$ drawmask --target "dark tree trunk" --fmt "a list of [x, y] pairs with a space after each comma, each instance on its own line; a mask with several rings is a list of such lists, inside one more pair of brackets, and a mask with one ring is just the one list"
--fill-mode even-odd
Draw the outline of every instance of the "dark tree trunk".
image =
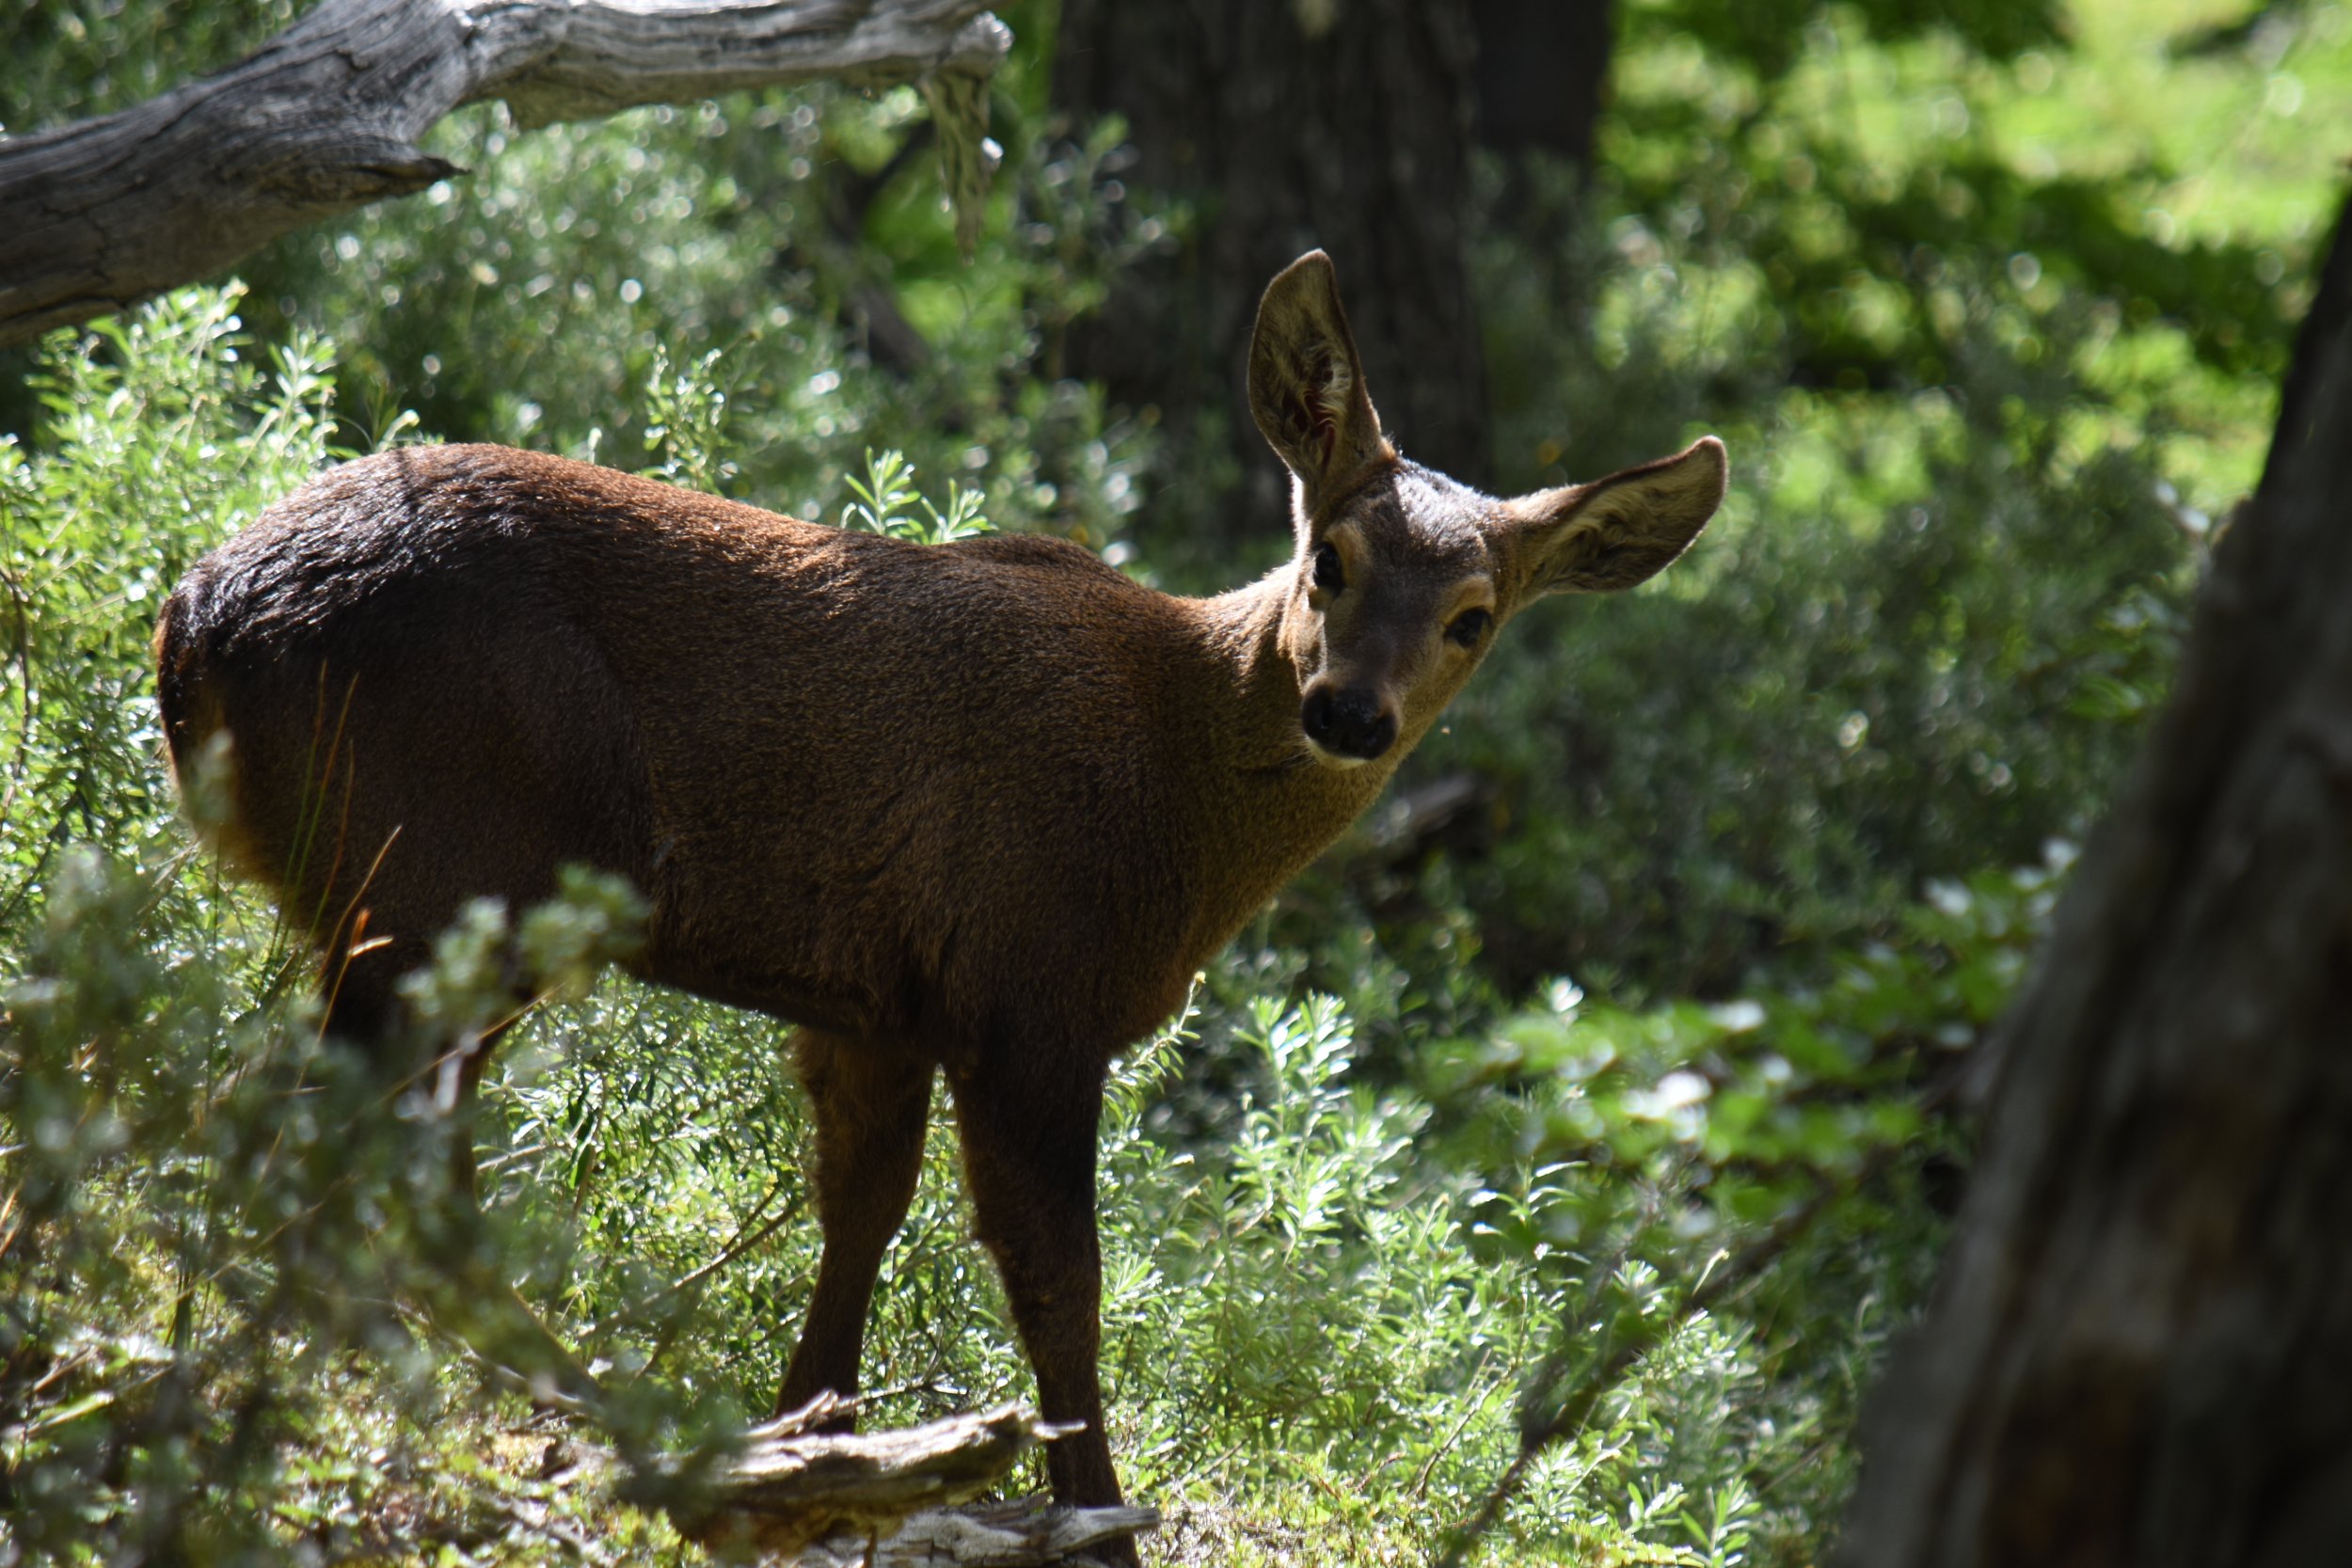
[[1842, 1560], [1857, 1566], [2130, 1564], [2137, 1568], [2335, 1568], [2352, 1560], [2352, 237], [2341, 225], [2316, 303], [2303, 331], [2268, 466], [2252, 505], [2220, 545], [2176, 691], [2123, 798], [2075, 876], [2038, 976], [2006, 1028], [1992, 1069], [1986, 1143], [1933, 1308], [1896, 1357], [1866, 1426], [1866, 1470]]
[[1194, 222], [1183, 250], [1133, 270], [1104, 310], [1072, 334], [1071, 372], [1104, 382], [1118, 402], [1157, 408], [1170, 430], [1187, 482], [1168, 486], [1162, 513], [1217, 529], [1216, 467], [1250, 476], [1253, 503], [1223, 531], [1263, 528], [1265, 504], [1284, 494], [1279, 467], [1255, 432], [1243, 399], [1242, 361], [1258, 295], [1276, 270], [1315, 245], [1334, 256], [1373, 394], [1391, 433], [1409, 455], [1475, 483], [1486, 475], [1484, 372], [1466, 266], [1473, 50], [1468, 0], [1066, 0], [1056, 55], [1057, 101], [1083, 119], [1113, 112], [1125, 116], [1137, 154], [1136, 183], [1192, 204]]
[[1470, 0], [1477, 48], [1474, 80], [1477, 142], [1516, 161], [1534, 151], [1556, 156], [1585, 171], [1591, 166], [1613, 44], [1612, 0]]

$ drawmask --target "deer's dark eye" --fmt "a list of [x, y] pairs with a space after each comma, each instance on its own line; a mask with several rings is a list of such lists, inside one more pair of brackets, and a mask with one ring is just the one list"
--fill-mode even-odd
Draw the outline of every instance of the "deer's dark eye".
[[1491, 613], [1484, 609], [1472, 609], [1458, 614], [1446, 627], [1445, 636], [1451, 641], [1465, 648], [1474, 648], [1484, 637], [1492, 621]]
[[1337, 594], [1345, 588], [1345, 578], [1340, 556], [1334, 546], [1327, 543], [1317, 546], [1313, 562], [1313, 584], [1315, 588], [1330, 594]]

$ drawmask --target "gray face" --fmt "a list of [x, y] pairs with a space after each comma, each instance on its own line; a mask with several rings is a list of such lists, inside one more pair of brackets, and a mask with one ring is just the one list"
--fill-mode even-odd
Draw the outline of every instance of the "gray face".
[[1488, 645], [1498, 617], [1497, 562], [1490, 542], [1498, 503], [1433, 471], [1400, 461], [1342, 503], [1323, 526], [1310, 530], [1298, 562], [1295, 610], [1302, 635], [1294, 642], [1302, 682], [1301, 730], [1321, 761], [1344, 768], [1373, 761], [1415, 739], [1459, 688]]

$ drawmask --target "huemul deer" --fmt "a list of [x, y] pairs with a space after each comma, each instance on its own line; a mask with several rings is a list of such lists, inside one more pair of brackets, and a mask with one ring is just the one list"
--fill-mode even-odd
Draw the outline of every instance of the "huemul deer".
[[550, 896], [564, 863], [585, 863], [632, 879], [651, 908], [642, 976], [788, 1021], [814, 1113], [822, 1264], [779, 1407], [853, 1390], [877, 1270], [914, 1193], [934, 1073], [949, 1081], [977, 1233], [996, 1260], [1047, 1419], [1084, 1424], [1047, 1450], [1055, 1497], [1088, 1505], [1120, 1498], [1098, 1395], [1097, 1117], [1108, 1062], [1181, 1006], [1191, 978], [1270, 896], [1362, 813], [1518, 612], [1542, 594], [1629, 589], [1677, 557], [1723, 497], [1726, 460], [1716, 439], [1591, 483], [1497, 500], [1402, 458], [1382, 434], [1326, 256], [1311, 252], [1274, 278], [1262, 302], [1248, 366], [1253, 416], [1294, 477], [1294, 558], [1263, 579], [1213, 599], [1181, 599], [1140, 586], [1069, 542], [999, 535], [932, 547], [803, 522], [574, 461], [486, 446], [396, 449], [343, 466], [309, 484], [198, 564], [170, 598], [156, 635], [161, 706], [176, 767], [225, 729], [232, 750], [223, 847], [315, 927], [331, 1031], [361, 1040], [401, 1036], [396, 982], [469, 898], [495, 895], [517, 909]]

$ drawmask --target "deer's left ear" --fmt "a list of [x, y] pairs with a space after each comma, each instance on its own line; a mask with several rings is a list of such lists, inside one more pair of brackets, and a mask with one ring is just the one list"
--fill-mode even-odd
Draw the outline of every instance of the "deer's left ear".
[[1678, 557], [1704, 529], [1726, 492], [1727, 466], [1723, 443], [1710, 435], [1682, 452], [1583, 484], [1522, 497], [1506, 504], [1518, 536], [1518, 566], [1527, 598], [1545, 593], [1605, 593], [1628, 589], [1650, 578]]

